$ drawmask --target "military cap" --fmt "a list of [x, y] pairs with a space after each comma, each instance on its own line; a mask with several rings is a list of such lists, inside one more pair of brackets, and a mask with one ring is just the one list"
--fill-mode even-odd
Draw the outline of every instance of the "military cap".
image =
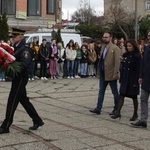
[[9, 31], [9, 37], [13, 37], [19, 35], [24, 35], [25, 31], [17, 28], [11, 28]]

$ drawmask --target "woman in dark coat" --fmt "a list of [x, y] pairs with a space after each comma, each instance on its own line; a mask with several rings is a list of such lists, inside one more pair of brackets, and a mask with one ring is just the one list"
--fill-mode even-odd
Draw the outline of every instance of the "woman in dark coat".
[[138, 107], [138, 102], [137, 95], [139, 95], [139, 86], [138, 82], [140, 71], [140, 66], [142, 58], [142, 57], [137, 44], [135, 40], [130, 40], [126, 42], [126, 52], [123, 54], [121, 64], [120, 82], [120, 97], [119, 102], [118, 109], [114, 116], [112, 116], [110, 117], [114, 119], [119, 118], [121, 118], [121, 116], [120, 112], [124, 102], [124, 98], [127, 97], [132, 98], [134, 107], [134, 112], [132, 118], [130, 118], [130, 121], [135, 121], [138, 117], [137, 111]]

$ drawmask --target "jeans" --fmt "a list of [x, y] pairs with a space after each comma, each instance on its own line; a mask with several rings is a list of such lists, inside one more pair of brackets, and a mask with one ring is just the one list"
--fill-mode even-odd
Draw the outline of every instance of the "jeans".
[[90, 64], [89, 66], [88, 64], [88, 74], [89, 76], [93, 76], [94, 74], [94, 64]]
[[80, 64], [81, 66], [81, 75], [82, 75], [86, 76], [87, 74], [87, 63], [82, 63]]
[[74, 64], [74, 60], [67, 60], [67, 76], [73, 76]]
[[77, 76], [78, 75], [78, 71], [80, 63], [80, 59], [75, 59], [74, 64], [74, 76]]
[[0, 71], [0, 77], [1, 81], [3, 79], [5, 79], [5, 71]]
[[104, 99], [105, 91], [108, 84], [110, 85], [112, 93], [113, 93], [114, 99], [114, 106], [115, 104], [114, 109], [117, 110], [119, 99], [119, 95], [117, 85], [117, 80], [109, 81], [105, 81], [104, 76], [100, 76], [99, 87], [99, 92], [98, 96], [97, 109], [101, 110], [102, 108], [103, 103]]

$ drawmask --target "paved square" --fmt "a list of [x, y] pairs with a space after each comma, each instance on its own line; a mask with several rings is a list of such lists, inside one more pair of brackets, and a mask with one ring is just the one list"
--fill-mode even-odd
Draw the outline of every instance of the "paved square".
[[[10, 133], [6, 134], [0, 135], [0, 150], [69, 150], [150, 150], [150, 135], [149, 120], [148, 123], [148, 128], [146, 129], [131, 128], [129, 119], [132, 115], [133, 111], [133, 105], [131, 99], [126, 98], [121, 114], [122, 114], [121, 120], [114, 120], [110, 118], [109, 113], [113, 108], [113, 97], [109, 86], [106, 91], [104, 103], [101, 115], [95, 115], [90, 113], [88, 109], [95, 108], [97, 101], [99, 81], [97, 78], [86, 78], [84, 79], [62, 79], [43, 81], [40, 80], [30, 81], [27, 86], [27, 93], [42, 119], [43, 118], [45, 125], [36, 131], [29, 131], [28, 128], [32, 125], [32, 121], [26, 113], [22, 106], [19, 104], [18, 108], [15, 114], [13, 124], [10, 129]], [[6, 105], [9, 91], [10, 90], [11, 82], [0, 82], [0, 121], [3, 121], [5, 114]], [[140, 107], [139, 109], [139, 117], [140, 115]]]

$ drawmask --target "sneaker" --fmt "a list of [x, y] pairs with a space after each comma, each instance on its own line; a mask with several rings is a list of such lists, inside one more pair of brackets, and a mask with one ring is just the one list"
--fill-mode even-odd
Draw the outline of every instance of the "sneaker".
[[34, 78], [31, 78], [32, 81], [34, 81]]
[[44, 79], [44, 80], [48, 80], [45, 76]]
[[72, 76], [69, 78], [74, 79], [74, 77]]
[[35, 79], [39, 79], [39, 77], [38, 76], [34, 76]]
[[57, 79], [56, 76], [53, 76], [53, 79]]
[[75, 75], [75, 78], [79, 78], [81, 77], [77, 75], [76, 77]]
[[68, 76], [67, 79], [70, 79], [70, 76]]
[[28, 82], [29, 81], [32, 79], [28, 78]]
[[50, 79], [53, 79], [53, 77], [52, 75]]
[[2, 81], [5, 81], [5, 79], [2, 79]]
[[44, 80], [44, 77], [41, 77], [41, 80]]
[[74, 78], [78, 78], [77, 74]]

